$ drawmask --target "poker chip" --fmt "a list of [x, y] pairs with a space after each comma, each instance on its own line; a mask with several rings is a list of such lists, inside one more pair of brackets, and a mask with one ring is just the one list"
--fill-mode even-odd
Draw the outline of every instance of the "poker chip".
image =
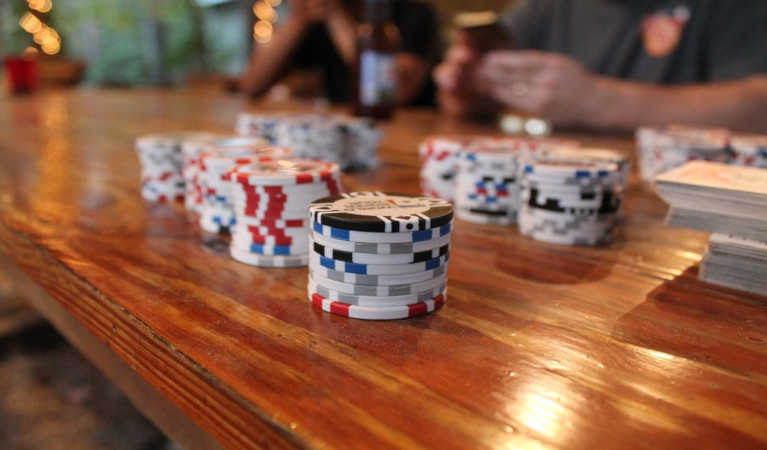
[[310, 277], [316, 284], [341, 293], [366, 296], [374, 296], [383, 297], [403, 295], [413, 295], [424, 292], [430, 291], [436, 288], [443, 288], [447, 278], [444, 275], [419, 282], [380, 286], [376, 285], [349, 283], [342, 282], [325, 278], [316, 272], [312, 272]]
[[602, 160], [573, 158], [554, 155], [536, 157], [524, 163], [520, 176], [520, 206], [518, 222], [521, 233], [536, 240], [560, 244], [593, 246], [608, 243], [613, 238], [620, 214], [623, 193], [621, 168], [615, 163]]
[[316, 233], [312, 232], [311, 237], [314, 242], [327, 247], [331, 247], [338, 250], [356, 253], [365, 253], [386, 255], [389, 254], [406, 254], [420, 252], [448, 245], [450, 241], [450, 235], [443, 235], [435, 239], [421, 241], [415, 243], [409, 242], [395, 243], [355, 242], [328, 238]]
[[730, 143], [730, 147], [733, 158], [733, 163], [737, 165], [761, 168], [767, 168], [767, 135], [736, 135], [731, 136]]
[[[219, 178], [229, 185], [229, 196], [236, 222], [231, 228], [231, 250], [241, 256], [238, 261], [261, 266], [278, 266], [271, 259], [262, 257], [270, 256], [289, 259], [293, 265], [304, 265], [308, 263], [310, 250], [309, 227], [309, 204], [316, 199], [339, 194], [341, 190], [339, 166], [330, 162], [299, 159], [246, 161], [231, 167]], [[244, 254], [251, 255], [245, 259]]]
[[727, 163], [732, 159], [729, 147], [730, 133], [727, 129], [719, 128], [708, 128], [671, 125], [666, 127], [641, 127], [637, 129], [636, 134], [640, 177], [644, 180], [651, 181], [659, 174], [682, 165], [687, 161], [696, 160], [703, 160]]
[[435, 248], [412, 253], [396, 254], [383, 254], [357, 253], [338, 249], [323, 245], [310, 239], [310, 244], [314, 252], [318, 254], [335, 260], [358, 264], [366, 264], [379, 265], [386, 264], [390, 265], [401, 264], [412, 264], [431, 260], [447, 254], [449, 250], [449, 243]]
[[342, 241], [346, 241], [362, 243], [415, 243], [437, 239], [451, 234], [453, 223], [449, 222], [441, 226], [425, 230], [382, 233], [350, 230], [323, 225], [315, 221], [312, 221], [312, 230], [314, 234]]
[[447, 296], [445, 292], [429, 300], [408, 305], [401, 306], [379, 307], [366, 307], [357, 305], [353, 305], [328, 299], [317, 293], [309, 292], [309, 299], [316, 307], [320, 308], [324, 311], [334, 314], [351, 318], [367, 320], [393, 320], [410, 318], [427, 314], [433, 312], [441, 307], [445, 304]]
[[326, 311], [354, 318], [373, 319], [397, 319], [430, 312], [444, 301], [452, 226], [453, 209], [448, 201], [431, 197], [410, 196], [377, 192], [355, 192], [315, 200], [309, 207], [311, 226], [308, 243], [309, 259], [309, 277], [307, 289], [314, 304]]
[[288, 147], [293, 150], [296, 157], [308, 159], [322, 159], [337, 164], [344, 170], [375, 167], [378, 163], [377, 151], [382, 135], [375, 123], [367, 119], [333, 115], [311, 114], [257, 114], [243, 113], [238, 116], [235, 129], [238, 134], [248, 136], [264, 137], [273, 145]]
[[286, 255], [276, 256], [255, 254], [249, 251], [240, 249], [237, 247], [230, 247], [230, 256], [237, 261], [245, 264], [266, 267], [297, 267], [306, 266], [309, 257], [306, 253], [298, 255]]
[[203, 230], [214, 233], [226, 232], [236, 223], [231, 184], [224, 176], [234, 166], [251, 163], [280, 161], [291, 156], [291, 151], [285, 148], [268, 146], [264, 144], [262, 139], [248, 138], [237, 136], [216, 139], [207, 144], [199, 155], [198, 170], [198, 183], [203, 195], [203, 202], [199, 209], [200, 216], [199, 221], [200, 226]]
[[619, 174], [619, 183], [624, 191], [627, 190], [631, 167], [630, 160], [628, 155], [611, 149], [597, 148], [591, 148], [555, 147], [547, 152], [546, 156], [553, 160], [594, 162], [598, 163], [603, 162], [615, 164], [617, 166]]
[[349, 230], [384, 233], [392, 232], [425, 230], [438, 227], [449, 222], [453, 215], [453, 209], [449, 202], [435, 198], [386, 194], [379, 192], [358, 192], [320, 199], [310, 204], [310, 216], [313, 221], [327, 226]]
[[449, 253], [437, 258], [422, 262], [407, 264], [362, 264], [346, 262], [323, 256], [315, 252], [310, 252], [310, 266], [320, 266], [331, 270], [354, 274], [369, 275], [410, 275], [421, 272], [433, 270], [445, 264], [449, 259]]
[[208, 135], [208, 133], [196, 132], [170, 132], [139, 136], [135, 142], [135, 148], [141, 167], [141, 194], [144, 199], [153, 202], [185, 201], [186, 188], [183, 172], [184, 163], [182, 152], [182, 146], [185, 141], [199, 139]]
[[424, 292], [412, 294], [380, 296], [347, 294], [330, 289], [322, 285], [310, 276], [307, 288], [310, 292], [314, 292], [329, 300], [345, 303], [351, 305], [369, 307], [380, 307], [382, 308], [400, 306], [405, 306], [426, 301], [431, 299], [443, 293], [445, 288], [444, 282], [436, 288], [425, 290]]
[[312, 273], [319, 277], [343, 283], [348, 283], [360, 285], [385, 286], [396, 285], [402, 285], [412, 283], [418, 283], [440, 277], [447, 273], [448, 264], [446, 263], [432, 270], [424, 271], [412, 274], [400, 275], [371, 275], [359, 274], [337, 271], [320, 266], [312, 266]]

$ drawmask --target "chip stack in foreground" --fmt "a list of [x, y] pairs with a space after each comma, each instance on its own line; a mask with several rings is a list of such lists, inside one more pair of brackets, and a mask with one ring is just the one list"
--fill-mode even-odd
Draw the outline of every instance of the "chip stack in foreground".
[[230, 184], [223, 177], [227, 171], [236, 165], [262, 161], [268, 161], [288, 158], [293, 154], [290, 150], [284, 148], [265, 146], [262, 140], [258, 138], [235, 137], [218, 139], [210, 143], [200, 155], [198, 179], [204, 196], [204, 200], [200, 209], [199, 223], [201, 228], [207, 232], [216, 233], [229, 231], [236, 221], [232, 202], [230, 198]]
[[190, 132], [170, 132], [142, 136], [136, 139], [135, 147], [141, 164], [142, 187], [141, 192], [143, 198], [150, 201], [164, 202], [171, 201], [183, 201], [185, 192], [184, 181], [182, 173], [183, 161], [181, 147], [183, 141], [201, 136], [204, 133]]
[[540, 241], [573, 245], [598, 245], [608, 242], [612, 239], [617, 222], [622, 198], [620, 179], [621, 173], [615, 164], [605, 163], [563, 161], [543, 157], [524, 163], [522, 173], [521, 171], [519, 225], [521, 233]]
[[730, 148], [733, 154], [733, 163], [737, 165], [761, 168], [767, 168], [767, 135], [732, 135], [730, 142]]
[[311, 160], [291, 159], [293, 160], [266, 161], [243, 164], [232, 167], [224, 177], [229, 182], [236, 220], [232, 232], [230, 253], [233, 258], [246, 264], [268, 267], [291, 267], [307, 265], [309, 259], [308, 218], [309, 203], [317, 199], [339, 194], [341, 190], [339, 166], [333, 163]]
[[382, 134], [380, 130], [372, 121], [365, 119], [331, 115], [311, 114], [271, 114], [267, 115], [243, 113], [238, 116], [236, 126], [236, 133], [247, 136], [259, 136], [267, 139], [274, 145], [287, 147], [293, 150], [296, 157], [327, 160], [338, 164], [342, 169], [369, 168], [374, 167], [378, 164], [377, 151]]
[[674, 125], [663, 128], [640, 127], [636, 133], [636, 140], [639, 157], [639, 170], [641, 178], [651, 182], [655, 176], [692, 160], [703, 160], [721, 162], [729, 162], [731, 158], [729, 147], [730, 134], [728, 130], [720, 128], [701, 128]]
[[310, 205], [311, 224], [308, 295], [313, 304], [325, 311], [353, 318], [373, 320], [387, 320], [407, 318], [432, 312], [443, 305], [446, 299], [447, 266], [452, 228], [453, 209], [450, 203], [441, 199], [370, 192], [358, 192], [320, 199]]

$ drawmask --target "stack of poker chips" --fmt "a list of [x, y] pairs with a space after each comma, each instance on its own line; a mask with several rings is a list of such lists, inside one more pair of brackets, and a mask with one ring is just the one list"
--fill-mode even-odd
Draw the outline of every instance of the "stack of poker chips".
[[141, 192], [142, 197], [149, 201], [163, 202], [174, 201], [183, 201], [185, 192], [184, 181], [182, 173], [183, 161], [181, 149], [182, 144], [185, 140], [197, 138], [204, 133], [190, 132], [170, 132], [142, 136], [136, 139], [135, 147], [141, 164], [142, 185]]
[[309, 259], [308, 232], [308, 209], [311, 202], [317, 199], [339, 194], [342, 190], [339, 177], [340, 173], [339, 166], [333, 163], [311, 160], [292, 159], [288, 160], [264, 161], [236, 165], [229, 170], [224, 177], [229, 183], [236, 221], [231, 231], [232, 235], [230, 254], [236, 260], [246, 264], [267, 267], [291, 267], [307, 265]]
[[456, 178], [455, 197], [456, 215], [459, 219], [475, 223], [510, 225], [515, 223], [519, 205], [518, 196], [517, 176], [520, 153], [505, 146], [491, 145], [487, 142], [481, 141], [471, 145], [459, 154], [459, 170]]
[[407, 318], [432, 312], [444, 304], [446, 297], [447, 267], [452, 226], [453, 208], [447, 201], [430, 197], [405, 196], [375, 192], [358, 192], [316, 200], [309, 206], [311, 223], [308, 295], [314, 305], [328, 312], [353, 318], [373, 320], [387, 320]]
[[639, 170], [641, 178], [647, 181], [652, 181], [657, 175], [679, 166], [690, 160], [702, 160], [720, 162], [729, 162], [731, 158], [729, 146], [730, 133], [727, 129], [719, 128], [699, 128], [675, 125], [661, 128], [641, 127], [636, 131], [636, 142], [639, 155]]
[[472, 138], [468, 137], [458, 137], [436, 136], [424, 140], [419, 147], [419, 155], [421, 163], [420, 180], [422, 194], [444, 199], [452, 202], [454, 198], [455, 180], [458, 170], [456, 154], [465, 148]]
[[733, 157], [733, 163], [737, 165], [761, 168], [767, 168], [767, 135], [733, 135], [730, 140], [730, 147]]
[[520, 207], [518, 220], [521, 233], [534, 239], [553, 243], [575, 245], [599, 245], [609, 242], [613, 237], [618, 221], [622, 198], [621, 173], [616, 164], [608, 163], [573, 161], [548, 158], [544, 156], [524, 162], [520, 177]]
[[222, 138], [224, 136], [213, 133], [200, 133], [200, 135], [184, 141], [181, 146], [183, 163], [182, 173], [185, 186], [185, 196], [184, 200], [185, 206], [188, 211], [199, 213], [201, 209], [204, 198], [202, 189], [199, 181], [200, 165], [199, 156], [212, 141]]
[[200, 227], [205, 231], [213, 233], [227, 232], [236, 222], [232, 201], [230, 197], [230, 184], [223, 177], [232, 167], [238, 164], [285, 159], [292, 156], [292, 152], [288, 149], [263, 145], [263, 141], [259, 139], [237, 137], [217, 139], [208, 144], [199, 156], [199, 166], [198, 181], [203, 194], [203, 201], [199, 211], [200, 215], [199, 220]]
[[382, 135], [380, 130], [371, 120], [332, 115], [310, 114], [255, 114], [243, 113], [238, 116], [235, 128], [239, 135], [263, 137], [274, 145], [292, 148], [296, 157], [325, 160], [336, 163], [344, 170], [375, 167], [378, 163], [377, 151]]

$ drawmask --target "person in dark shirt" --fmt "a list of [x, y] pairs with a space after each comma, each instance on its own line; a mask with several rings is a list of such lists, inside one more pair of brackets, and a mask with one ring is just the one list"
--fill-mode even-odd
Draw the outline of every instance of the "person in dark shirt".
[[[347, 101], [352, 91], [354, 65], [356, 61], [356, 31], [361, 11], [361, 1], [337, 0], [290, 0], [290, 14], [276, 29], [269, 44], [256, 44], [249, 66], [240, 83], [242, 90], [253, 96], [262, 95], [286, 74], [293, 70], [311, 71], [320, 75], [325, 96], [332, 101]], [[393, 21], [400, 33], [400, 49], [395, 56], [395, 65], [398, 103], [425, 105], [434, 103], [434, 85], [429, 75], [438, 52], [438, 31], [437, 20], [432, 8], [423, 3], [409, 0], [392, 0]]]
[[497, 38], [492, 51], [480, 53], [467, 32], [460, 35], [435, 73], [441, 107], [449, 113], [462, 116], [492, 112], [504, 107], [524, 110], [547, 118], [558, 124], [602, 128], [632, 129], [641, 125], [660, 125], [671, 122], [708, 125], [722, 125], [744, 130], [767, 131], [767, 0], [652, 0], [640, 1], [602, 0], [532, 0], [518, 2], [501, 16]]

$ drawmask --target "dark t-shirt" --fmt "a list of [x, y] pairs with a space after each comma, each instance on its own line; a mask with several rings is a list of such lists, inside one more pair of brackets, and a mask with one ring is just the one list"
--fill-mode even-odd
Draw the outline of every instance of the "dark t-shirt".
[[505, 13], [501, 22], [518, 47], [551, 51], [570, 55], [591, 71], [610, 76], [648, 82], [679, 83], [717, 81], [737, 78], [756, 73], [767, 73], [767, 0], [521, 0]]
[[[293, 56], [292, 67], [319, 71], [324, 82], [325, 94], [332, 101], [342, 101], [348, 99], [352, 85], [352, 74], [337, 50], [324, 24], [320, 23], [312, 27], [300, 44]], [[421, 56], [430, 64], [435, 61], [439, 50], [439, 31], [435, 13], [430, 6], [417, 1], [407, 0], [394, 0], [392, 4], [392, 20], [399, 30], [401, 40], [400, 51], [412, 53]], [[434, 103], [434, 87], [429, 76], [419, 95], [410, 103], [418, 105], [430, 105]]]

